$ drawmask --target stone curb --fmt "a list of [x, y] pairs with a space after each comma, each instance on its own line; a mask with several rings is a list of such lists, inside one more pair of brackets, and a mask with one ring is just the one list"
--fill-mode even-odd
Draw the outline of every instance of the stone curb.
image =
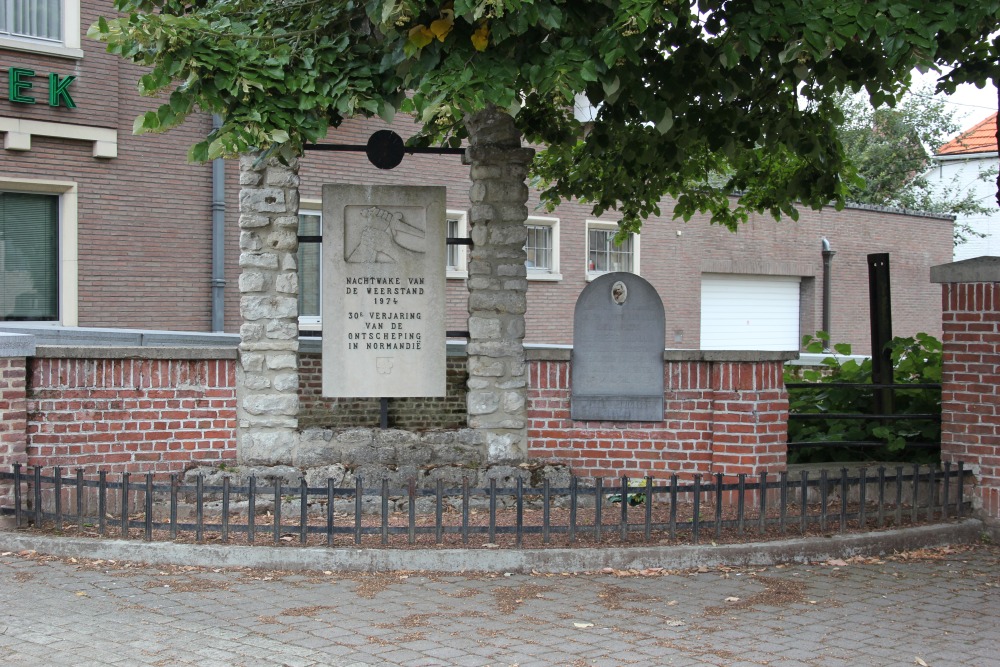
[[139, 562], [152, 564], [236, 568], [255, 568], [296, 571], [317, 570], [365, 572], [407, 570], [447, 572], [488, 571], [556, 573], [597, 571], [607, 567], [621, 570], [650, 568], [681, 569], [698, 567], [767, 565], [821, 561], [854, 556], [879, 556], [912, 549], [979, 541], [985, 525], [977, 519], [965, 519], [952, 523], [867, 533], [803, 538], [757, 543], [658, 547], [522, 549], [355, 549], [347, 548], [196, 545], [165, 542], [144, 542], [47, 536], [0, 530], [0, 551], [32, 551], [53, 556]]

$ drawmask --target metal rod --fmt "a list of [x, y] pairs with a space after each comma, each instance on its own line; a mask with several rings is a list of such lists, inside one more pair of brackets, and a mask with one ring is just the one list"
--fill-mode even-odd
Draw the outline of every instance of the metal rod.
[[523, 479], [518, 475], [516, 482], [516, 518], [515, 539], [516, 547], [521, 549], [523, 537]]
[[223, 477], [222, 482], [223, 486], [222, 509], [222, 518], [221, 516], [222, 529], [221, 538], [223, 543], [229, 542], [229, 513], [231, 489], [230, 479], [228, 475]]
[[388, 507], [389, 503], [389, 487], [388, 478], [383, 476], [381, 486], [381, 541], [383, 546], [388, 544], [388, 527], [389, 511]]
[[179, 482], [177, 473], [171, 473], [170, 478], [170, 497], [169, 501], [170, 505], [169, 511], [170, 535], [171, 540], [176, 539], [178, 530], [178, 492]]
[[848, 472], [846, 468], [842, 468], [841, 471], [840, 488], [841, 486], [840, 531], [842, 534], [846, 532], [847, 514], [847, 508], [848, 500], [847, 496], [848, 492]]
[[414, 478], [411, 478], [408, 483], [408, 543], [412, 545], [415, 543], [415, 511], [416, 489], [416, 483]]
[[55, 530], [61, 533], [63, 528], [62, 505], [62, 474], [61, 467], [57, 466], [54, 469], [54, 488]]
[[463, 545], [467, 545], [469, 540], [469, 527], [470, 505], [470, 494], [469, 481], [467, 477], [463, 477], [462, 490], [462, 539]]
[[577, 509], [578, 498], [577, 477], [573, 475], [570, 482], [570, 521], [568, 531], [568, 540], [570, 544], [574, 544], [576, 537]]
[[41, 473], [41, 468], [36, 465], [33, 470], [34, 484], [34, 498], [35, 528], [39, 529], [43, 527], [43, 522], [44, 518], [42, 504]]
[[328, 476], [326, 494], [327, 499], [326, 514], [326, 542], [328, 547], [332, 547], [334, 543], [335, 502], [335, 483], [333, 479]]
[[701, 474], [695, 474], [693, 488], [693, 509], [692, 532], [692, 543], [697, 544], [699, 539], [700, 523], [701, 480]]
[[786, 526], [787, 504], [788, 493], [787, 474], [786, 470], [779, 473], [779, 483], [780, 509], [779, 524], [780, 532], [782, 535], [786, 534]]
[[878, 497], [877, 520], [877, 527], [881, 529], [884, 527], [885, 512], [885, 466], [879, 466], [878, 471]]
[[550, 484], [548, 478], [544, 478], [543, 481], [543, 524], [542, 528], [543, 544], [550, 544], [550, 514], [551, 510], [550, 503]]
[[945, 461], [944, 465], [943, 482], [942, 518], [947, 519], [949, 515], [950, 489], [951, 465], [951, 461]]
[[491, 545], [495, 543], [496, 519], [496, 478], [494, 477], [489, 479], [489, 516], [488, 537], [488, 541]]
[[651, 539], [652, 519], [652, 509], [654, 498], [654, 488], [653, 484], [654, 480], [648, 474], [645, 478], [645, 509], [644, 532], [644, 541], [648, 543]]
[[247, 527], [248, 539], [248, 543], [252, 545], [255, 539], [255, 521], [256, 511], [255, 507], [256, 499], [256, 476], [252, 474], [248, 481], [248, 522]]
[[715, 505], [714, 520], [715, 536], [718, 541], [721, 535], [722, 516], [723, 486], [723, 477], [722, 473], [716, 473], [715, 478]]
[[308, 486], [304, 477], [300, 477], [300, 544], [307, 544], [308, 536]]
[[362, 524], [361, 526], [362, 505], [363, 481], [361, 477], [356, 477], [355, 492], [354, 541], [356, 545], [360, 545], [362, 540]]
[[443, 480], [439, 478], [436, 484], [435, 511], [435, 540], [436, 544], [441, 544], [443, 540], [443, 488]]
[[147, 472], [145, 482], [144, 515], [144, 538], [147, 542], [152, 540], [153, 512], [153, 478], [152, 473]]
[[274, 545], [280, 544], [281, 532], [281, 506], [282, 502], [281, 493], [281, 479], [275, 477], [273, 489], [273, 512], [272, 537]]
[[866, 503], [867, 499], [866, 488], [867, 480], [865, 467], [859, 467], [859, 510], [858, 514], [859, 528], [863, 530], [867, 526], [866, 513]]
[[120, 510], [121, 508], [120, 523], [121, 535], [123, 539], [128, 537], [128, 508], [129, 480], [130, 474], [124, 471], [121, 476], [121, 501]]
[[758, 534], [763, 534], [765, 529], [767, 506], [767, 471], [761, 471], [759, 477], [759, 503], [758, 526]]
[[204, 508], [204, 479], [203, 475], [199, 474], [196, 479], [196, 541], [200, 544], [203, 540]]
[[902, 496], [903, 474], [903, 466], [896, 466], [896, 483], [895, 506], [895, 526], [898, 527], [901, 525], [902, 517]]
[[628, 487], [629, 480], [627, 476], [621, 477], [621, 491], [620, 495], [621, 499], [620, 504], [620, 537], [623, 541], [627, 541], [628, 505]]
[[676, 473], [672, 473], [670, 480], [670, 507], [669, 530], [669, 538], [673, 541], [676, 537], [677, 509], [678, 479]]
[[77, 524], [78, 530], [82, 533], [84, 526], [84, 504], [83, 500], [84, 488], [84, 475], [82, 467], [75, 470], [76, 482], [76, 506]]
[[99, 536], [105, 536], [107, 508], [107, 482], [105, 470], [99, 470], [98, 495], [98, 528]]
[[594, 538], [596, 543], [600, 543], [602, 539], [602, 527], [603, 519], [602, 514], [603, 492], [603, 478], [598, 476], [595, 480], [595, 519]]
[[807, 470], [802, 470], [800, 474], [800, 533], [805, 534], [807, 528], [808, 508], [808, 479], [809, 475]]
[[22, 483], [21, 463], [13, 463], [14, 485], [14, 501], [15, 523], [15, 528], [20, 528], [22, 524]]
[[737, 531], [740, 536], [744, 533], [745, 511], [746, 477], [746, 473], [739, 473], [738, 478], [737, 518]]

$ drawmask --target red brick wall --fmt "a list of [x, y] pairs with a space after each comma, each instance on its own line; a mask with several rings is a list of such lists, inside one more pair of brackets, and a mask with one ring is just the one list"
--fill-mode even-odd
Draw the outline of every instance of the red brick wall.
[[785, 439], [788, 404], [781, 373], [781, 362], [753, 362], [667, 361], [665, 371], [665, 421], [655, 423], [578, 421], [570, 420], [570, 361], [533, 361], [529, 371], [529, 457], [542, 460], [556, 460], [569, 464], [576, 475], [592, 477], [639, 477], [650, 475], [659, 478], [672, 473], [757, 474], [762, 471], [779, 471], [785, 468]]
[[1000, 519], [1000, 392], [1000, 291], [1000, 282], [972, 282], [968, 283], [945, 283], [942, 287], [944, 365], [942, 383], [942, 461], [963, 462], [976, 474], [978, 482], [976, 491], [987, 516]]
[[[26, 360], [22, 356], [12, 358], [0, 358], [0, 471], [11, 472], [15, 463], [27, 464], [26, 409]], [[13, 484], [3, 483], [0, 487], [0, 506], [10, 507], [13, 503]]]
[[234, 359], [114, 359], [34, 357], [32, 361], [27, 403], [28, 464], [48, 467], [83, 468], [88, 474], [102, 468], [111, 472], [179, 472], [198, 465], [214, 465], [235, 460], [236, 395]]

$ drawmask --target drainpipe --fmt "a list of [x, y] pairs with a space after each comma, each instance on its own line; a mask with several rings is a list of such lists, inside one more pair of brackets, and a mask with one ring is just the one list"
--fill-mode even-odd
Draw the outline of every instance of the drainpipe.
[[[211, 323], [213, 332], [224, 332], [224, 288], [226, 284], [225, 272], [225, 170], [223, 158], [215, 158], [212, 163], [212, 204], [211, 208], [212, 224], [212, 264], [211, 287]], [[212, 121], [214, 130], [220, 129], [222, 122], [220, 115], [213, 115]]]
[[[833, 256], [837, 253], [831, 249], [831, 245], [827, 238], [823, 237], [821, 241], [822, 247], [823, 269], [822, 323], [822, 330], [830, 334], [831, 332], [831, 267]], [[824, 351], [829, 351], [828, 343]]]

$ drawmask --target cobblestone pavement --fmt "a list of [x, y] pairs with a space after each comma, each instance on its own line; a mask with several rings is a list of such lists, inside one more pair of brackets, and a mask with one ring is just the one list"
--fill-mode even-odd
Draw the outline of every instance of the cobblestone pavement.
[[410, 665], [531, 666], [566, 665], [752, 665], [829, 667], [867, 665], [1000, 666], [1000, 547], [980, 546], [910, 552], [887, 560], [862, 559], [780, 567], [567, 575], [387, 573], [345, 575], [334, 572], [301, 573], [150, 566], [117, 562], [63, 560], [26, 553], [0, 554], [0, 663], [6, 667], [25, 665], [220, 665]]

